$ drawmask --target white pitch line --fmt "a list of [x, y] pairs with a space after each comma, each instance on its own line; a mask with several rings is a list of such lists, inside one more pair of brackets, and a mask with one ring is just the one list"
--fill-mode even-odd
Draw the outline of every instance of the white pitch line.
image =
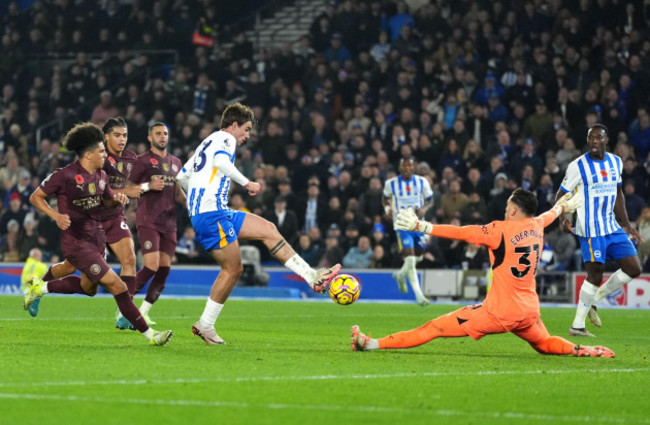
[[126, 404], [192, 407], [224, 407], [245, 409], [258, 408], [269, 410], [289, 410], [297, 412], [305, 410], [339, 412], [343, 411], [377, 413], [395, 413], [404, 415], [425, 414], [436, 416], [504, 419], [527, 420], [542, 420], [555, 423], [559, 422], [608, 423], [616, 424], [637, 423], [650, 423], [650, 418], [632, 418], [628, 419], [619, 417], [566, 415], [536, 414], [517, 412], [475, 412], [445, 409], [424, 409], [411, 407], [407, 408], [378, 406], [366, 406], [354, 404], [334, 405], [330, 403], [321, 405], [292, 404], [284, 403], [255, 403], [217, 400], [152, 399], [123, 398], [119, 399], [99, 397], [85, 397], [66, 395], [21, 394], [0, 393], [0, 399], [23, 400], [38, 400], [45, 401], [117, 404], [122, 405]]
[[459, 373], [451, 372], [431, 372], [380, 374], [327, 375], [301, 376], [256, 376], [224, 378], [192, 378], [120, 380], [77, 381], [33, 382], [10, 383], [4, 382], [0, 384], [0, 388], [52, 387], [71, 386], [86, 386], [135, 385], [158, 384], [162, 385], [169, 384], [227, 383], [253, 382], [308, 381], [371, 379], [416, 378], [455, 376], [468, 376], [481, 377], [515, 375], [553, 375], [595, 373], [607, 374], [614, 373], [637, 373], [650, 372], [650, 368], [633, 368], [629, 369], [579, 369], [557, 370], [524, 370], [463, 372]]

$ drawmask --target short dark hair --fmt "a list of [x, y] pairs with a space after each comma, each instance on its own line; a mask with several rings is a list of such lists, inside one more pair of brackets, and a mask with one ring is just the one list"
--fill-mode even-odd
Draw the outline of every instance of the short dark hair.
[[78, 157], [81, 157], [87, 151], [92, 151], [97, 147], [97, 143], [104, 141], [104, 135], [101, 129], [96, 125], [87, 121], [86, 123], [76, 124], [66, 135], [63, 144], [68, 150], [75, 152]]
[[158, 121], [151, 124], [148, 129], [148, 134], [152, 134], [151, 133], [153, 129], [154, 128], [160, 126], [165, 126], [163, 127], [168, 128], [166, 124], [162, 122]]
[[589, 132], [590, 131], [596, 128], [599, 128], [605, 131], [606, 136], [609, 138], [609, 131], [607, 126], [603, 124], [599, 123], [595, 124], [589, 128]]
[[221, 119], [221, 130], [230, 127], [235, 121], [240, 126], [244, 124], [249, 121], [254, 125], [257, 123], [254, 117], [254, 113], [251, 108], [242, 104], [237, 102], [231, 104], [223, 111]]
[[104, 125], [103, 124], [102, 130], [104, 134], [108, 134], [116, 127], [127, 127], [127, 125], [124, 119], [123, 118], [118, 116], [119, 117], [109, 118]]
[[537, 211], [538, 205], [538, 201], [536, 195], [532, 192], [526, 190], [520, 187], [514, 190], [510, 198], [510, 200], [522, 210], [526, 215], [531, 216]]

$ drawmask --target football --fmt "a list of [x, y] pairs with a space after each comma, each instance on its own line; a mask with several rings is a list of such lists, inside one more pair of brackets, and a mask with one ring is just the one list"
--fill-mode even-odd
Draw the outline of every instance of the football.
[[331, 282], [329, 288], [329, 294], [332, 300], [341, 305], [349, 305], [356, 301], [359, 297], [361, 290], [361, 285], [357, 278], [351, 275], [345, 274], [338, 274]]

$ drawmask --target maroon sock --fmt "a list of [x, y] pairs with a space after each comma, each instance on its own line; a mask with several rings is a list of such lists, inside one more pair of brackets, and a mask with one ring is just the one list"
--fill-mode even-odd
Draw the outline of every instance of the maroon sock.
[[135, 293], [136, 285], [136, 277], [134, 276], [121, 276], [121, 279], [124, 281], [127, 286], [128, 291], [131, 295], [132, 297]]
[[146, 301], [152, 304], [155, 303], [164, 289], [167, 278], [170, 272], [170, 267], [163, 267], [161, 266], [156, 273], [151, 282], [148, 288], [145, 300]]
[[52, 280], [55, 279], [55, 278], [52, 272], [52, 267], [50, 267], [47, 271], [45, 275], [43, 276], [42, 280], [47, 282]]
[[156, 272], [152, 270], [145, 266], [136, 274], [136, 280], [135, 293], [133, 294], [139, 293], [142, 289], [148, 282], [151, 277], [155, 275]]
[[49, 293], [72, 294], [80, 294], [89, 295], [81, 288], [81, 277], [73, 275], [70, 275], [59, 279], [52, 280], [48, 282], [47, 287]]
[[131, 322], [136, 329], [140, 332], [144, 332], [149, 328], [142, 316], [140, 312], [133, 302], [132, 298], [128, 291], [123, 292], [114, 296], [116, 302], [120, 311], [125, 318]]

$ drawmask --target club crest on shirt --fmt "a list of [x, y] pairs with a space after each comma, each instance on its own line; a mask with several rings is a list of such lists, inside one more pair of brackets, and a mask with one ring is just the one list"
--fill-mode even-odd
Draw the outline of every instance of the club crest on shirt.
[[92, 195], [94, 195], [96, 192], [96, 187], [94, 183], [89, 183], [88, 188], [89, 193]]
[[119, 162], [117, 165], [117, 168], [120, 173], [122, 173], [124, 168], [124, 164], [123, 162]]
[[105, 189], [106, 183], [104, 180], [100, 180], [98, 184], [100, 189], [101, 190], [103, 191]]
[[101, 271], [101, 267], [97, 264], [92, 264], [90, 268], [90, 272], [95, 275], [99, 274]]
[[611, 178], [615, 180], [617, 179], [617, 175], [616, 170], [615, 168], [610, 168], [610, 172]]
[[169, 168], [169, 164], [165, 163], [163, 163], [163, 169], [165, 172], [169, 172], [170, 166]]

